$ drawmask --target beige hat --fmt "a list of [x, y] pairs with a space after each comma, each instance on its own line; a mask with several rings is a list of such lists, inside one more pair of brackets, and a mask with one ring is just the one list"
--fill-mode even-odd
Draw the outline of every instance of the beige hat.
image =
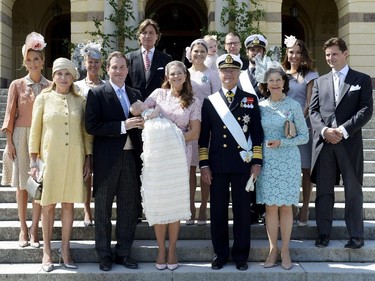
[[64, 58], [59, 58], [54, 61], [52, 69], [52, 76], [56, 71], [60, 70], [65, 69], [72, 74], [73, 78], [77, 80], [78, 78], [79, 80], [79, 73], [76, 68], [73, 62], [68, 59]]

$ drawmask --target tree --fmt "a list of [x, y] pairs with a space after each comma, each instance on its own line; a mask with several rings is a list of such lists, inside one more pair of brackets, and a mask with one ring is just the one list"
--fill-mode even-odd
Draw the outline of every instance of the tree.
[[125, 25], [125, 22], [131, 19], [135, 19], [131, 0], [109, 0], [108, 3], [113, 9], [114, 12], [108, 17], [104, 19], [110, 21], [115, 25], [115, 29], [113, 33], [109, 34], [105, 34], [103, 30], [103, 25], [101, 21], [97, 18], [93, 19], [96, 31], [90, 32], [86, 32], [90, 35], [101, 39], [103, 43], [102, 48], [103, 57], [107, 57], [111, 45], [116, 44], [116, 49], [126, 53], [132, 50], [127, 46], [125, 46], [125, 40], [135, 40], [136, 38], [137, 27], [129, 26]]
[[[220, 17], [220, 24], [224, 27], [228, 26], [230, 32], [235, 32], [239, 34], [242, 40], [251, 34], [262, 34], [259, 25], [260, 20], [264, 19], [265, 12], [262, 7], [258, 0], [250, 0], [250, 4], [254, 6], [251, 10], [247, 3], [243, 2], [239, 4], [237, 0], [223, 0], [228, 3], [222, 9]], [[224, 45], [224, 41], [226, 33], [213, 31], [209, 32], [205, 29], [202, 30], [203, 35], [210, 34], [217, 35], [218, 39], [222, 46]], [[240, 51], [244, 51], [243, 47]]]

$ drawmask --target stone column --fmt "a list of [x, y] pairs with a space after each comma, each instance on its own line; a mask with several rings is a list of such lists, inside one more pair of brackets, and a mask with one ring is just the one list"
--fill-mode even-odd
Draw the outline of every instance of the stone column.
[[[115, 30], [115, 24], [112, 22], [106, 19], [110, 17], [110, 15], [114, 13], [114, 10], [111, 5], [110, 5], [108, 0], [105, 0], [104, 3], [104, 15], [103, 30], [105, 34], [113, 34]], [[118, 42], [113, 42], [115, 43], [110, 43], [109, 51], [110, 50], [117, 50], [118, 48]]]

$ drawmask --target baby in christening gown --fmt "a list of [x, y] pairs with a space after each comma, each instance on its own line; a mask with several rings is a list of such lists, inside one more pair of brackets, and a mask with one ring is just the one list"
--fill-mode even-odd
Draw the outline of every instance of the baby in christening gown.
[[143, 164], [141, 179], [142, 183], [141, 191], [145, 216], [150, 226], [157, 224], [166, 224], [185, 219], [190, 218], [190, 213], [186, 213], [186, 208], [181, 208], [181, 193], [177, 191], [179, 186], [186, 186], [188, 183], [188, 168], [185, 150], [185, 140], [182, 132], [174, 123], [160, 115], [160, 107], [149, 108], [139, 100], [131, 105], [130, 110], [134, 117], [141, 115], [145, 120], [144, 128], [142, 132], [143, 150], [141, 157]]

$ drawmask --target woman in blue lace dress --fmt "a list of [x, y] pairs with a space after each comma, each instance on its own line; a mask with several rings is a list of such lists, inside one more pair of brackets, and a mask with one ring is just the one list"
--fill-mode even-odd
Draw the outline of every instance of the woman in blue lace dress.
[[[261, 123], [264, 131], [263, 162], [262, 171], [258, 179], [256, 192], [257, 204], [266, 204], [266, 227], [270, 245], [270, 251], [264, 266], [266, 268], [275, 266], [278, 256], [278, 248], [277, 244], [279, 224], [281, 233], [282, 243], [281, 251], [282, 267], [287, 270], [292, 268], [292, 264], [289, 252], [289, 244], [293, 223], [292, 204], [298, 204], [301, 176], [301, 158], [298, 145], [308, 142], [308, 131], [300, 104], [284, 94], [288, 92], [289, 86], [289, 80], [284, 70], [280, 67], [268, 68], [264, 76], [263, 83], [260, 84], [260, 89], [262, 93], [267, 99], [260, 102]], [[287, 119], [293, 121], [296, 127], [297, 135], [293, 138], [286, 138], [284, 134], [284, 124]]]

